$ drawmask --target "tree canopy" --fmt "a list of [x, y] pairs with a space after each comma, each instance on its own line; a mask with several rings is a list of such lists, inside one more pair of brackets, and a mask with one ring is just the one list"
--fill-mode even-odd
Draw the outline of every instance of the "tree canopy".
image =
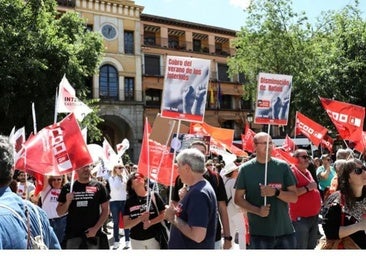
[[[103, 40], [99, 34], [88, 30], [85, 21], [75, 12], [70, 11], [61, 15], [56, 9], [56, 0], [1, 0], [0, 5], [0, 118], [7, 121], [0, 123], [0, 133], [9, 134], [13, 126], [20, 128], [24, 125], [28, 134], [33, 130], [33, 122], [31, 104], [35, 104], [37, 127], [42, 128], [54, 122], [56, 88], [65, 74], [77, 93], [77, 97], [82, 100], [89, 94], [91, 89], [86, 83], [95, 72], [100, 62], [103, 51]], [[82, 123], [88, 125], [94, 135], [98, 138], [101, 134], [95, 125], [102, 120], [94, 113], [88, 115]], [[97, 111], [97, 106], [90, 106]], [[88, 102], [95, 104], [95, 100]], [[60, 115], [59, 120], [64, 116]]]
[[335, 131], [335, 127], [331, 123], [330, 119], [322, 108], [319, 97], [330, 98], [358, 105], [365, 106], [366, 98], [365, 81], [366, 71], [365, 39], [366, 33], [366, 23], [362, 20], [357, 0], [348, 5], [340, 11], [329, 11], [322, 14], [315, 24], [311, 24], [304, 13], [296, 13], [291, 9], [292, 1], [282, 0], [255, 0], [249, 9], [246, 24], [242, 27], [233, 43], [237, 53], [228, 60], [231, 74], [242, 72], [246, 75], [246, 80], [244, 85], [245, 97], [254, 101], [256, 96], [257, 76], [260, 72], [291, 75], [293, 76], [289, 121], [286, 131], [289, 135], [293, 130], [296, 110], [300, 112], [331, 130]]

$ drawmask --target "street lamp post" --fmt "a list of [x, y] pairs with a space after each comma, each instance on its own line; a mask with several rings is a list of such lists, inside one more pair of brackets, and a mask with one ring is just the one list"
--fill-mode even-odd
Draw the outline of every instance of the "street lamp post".
[[254, 119], [253, 118], [253, 114], [251, 113], [247, 113], [246, 117], [248, 124], [249, 122], [249, 127], [251, 130], [251, 123], [252, 123]]

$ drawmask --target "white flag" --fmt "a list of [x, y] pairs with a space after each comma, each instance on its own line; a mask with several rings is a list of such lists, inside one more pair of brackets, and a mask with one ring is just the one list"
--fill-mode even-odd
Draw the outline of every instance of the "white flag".
[[9, 136], [9, 140], [13, 147], [14, 159], [14, 165], [20, 159], [25, 152], [24, 144], [25, 142], [25, 127], [23, 127], [15, 131], [15, 127], [14, 127], [11, 132]]
[[125, 138], [121, 143], [116, 145], [117, 150], [118, 158], [122, 157], [126, 150], [129, 149], [130, 143], [129, 145], [129, 140]]
[[104, 160], [106, 160], [108, 162], [117, 157], [117, 155], [105, 137], [103, 143], [103, 148]]
[[57, 106], [57, 113], [74, 113], [74, 114], [77, 119], [77, 120], [82, 121], [84, 117], [88, 114], [92, 112], [92, 109], [90, 108], [76, 97], [76, 94], [74, 89], [70, 84], [65, 75], [64, 75], [59, 85], [58, 101]]

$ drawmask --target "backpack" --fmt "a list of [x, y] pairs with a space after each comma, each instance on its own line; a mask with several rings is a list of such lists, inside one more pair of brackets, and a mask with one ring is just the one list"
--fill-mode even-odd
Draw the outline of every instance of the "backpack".
[[1, 204], [0, 203], [0, 207], [7, 209], [16, 217], [22, 222], [24, 226], [27, 231], [27, 237], [28, 235], [27, 244], [27, 249], [42, 250], [48, 250], [48, 247], [45, 245], [42, 233], [42, 225], [41, 221], [37, 207], [31, 206], [31, 204], [29, 204], [33, 209], [36, 214], [38, 222], [40, 229], [40, 235], [34, 237], [31, 233], [30, 226], [29, 212], [28, 208], [26, 204], [24, 204], [25, 208], [26, 221], [13, 209], [5, 205]]

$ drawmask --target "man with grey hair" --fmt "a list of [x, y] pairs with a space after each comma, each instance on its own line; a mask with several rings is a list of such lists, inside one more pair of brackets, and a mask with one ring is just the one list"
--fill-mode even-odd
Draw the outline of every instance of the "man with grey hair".
[[188, 191], [183, 198], [179, 201], [177, 205], [171, 203], [165, 212], [165, 219], [171, 223], [171, 229], [169, 243], [169, 249], [214, 249], [217, 218], [217, 205], [215, 193], [211, 185], [203, 176], [205, 169], [205, 157], [202, 152], [194, 148], [182, 150], [176, 158], [178, 167], [178, 172], [181, 178], [182, 182], [188, 186]]
[[0, 135], [0, 228], [0, 249], [29, 249], [30, 245], [28, 239], [28, 224], [30, 231], [30, 236], [35, 237], [40, 235], [42, 229], [43, 243], [50, 249], [60, 249], [60, 245], [56, 236], [52, 228], [49, 223], [46, 213], [40, 208], [32, 203], [28, 200], [24, 200], [10, 189], [8, 185], [12, 182], [14, 158], [13, 160], [13, 148], [10, 143], [8, 137]]

